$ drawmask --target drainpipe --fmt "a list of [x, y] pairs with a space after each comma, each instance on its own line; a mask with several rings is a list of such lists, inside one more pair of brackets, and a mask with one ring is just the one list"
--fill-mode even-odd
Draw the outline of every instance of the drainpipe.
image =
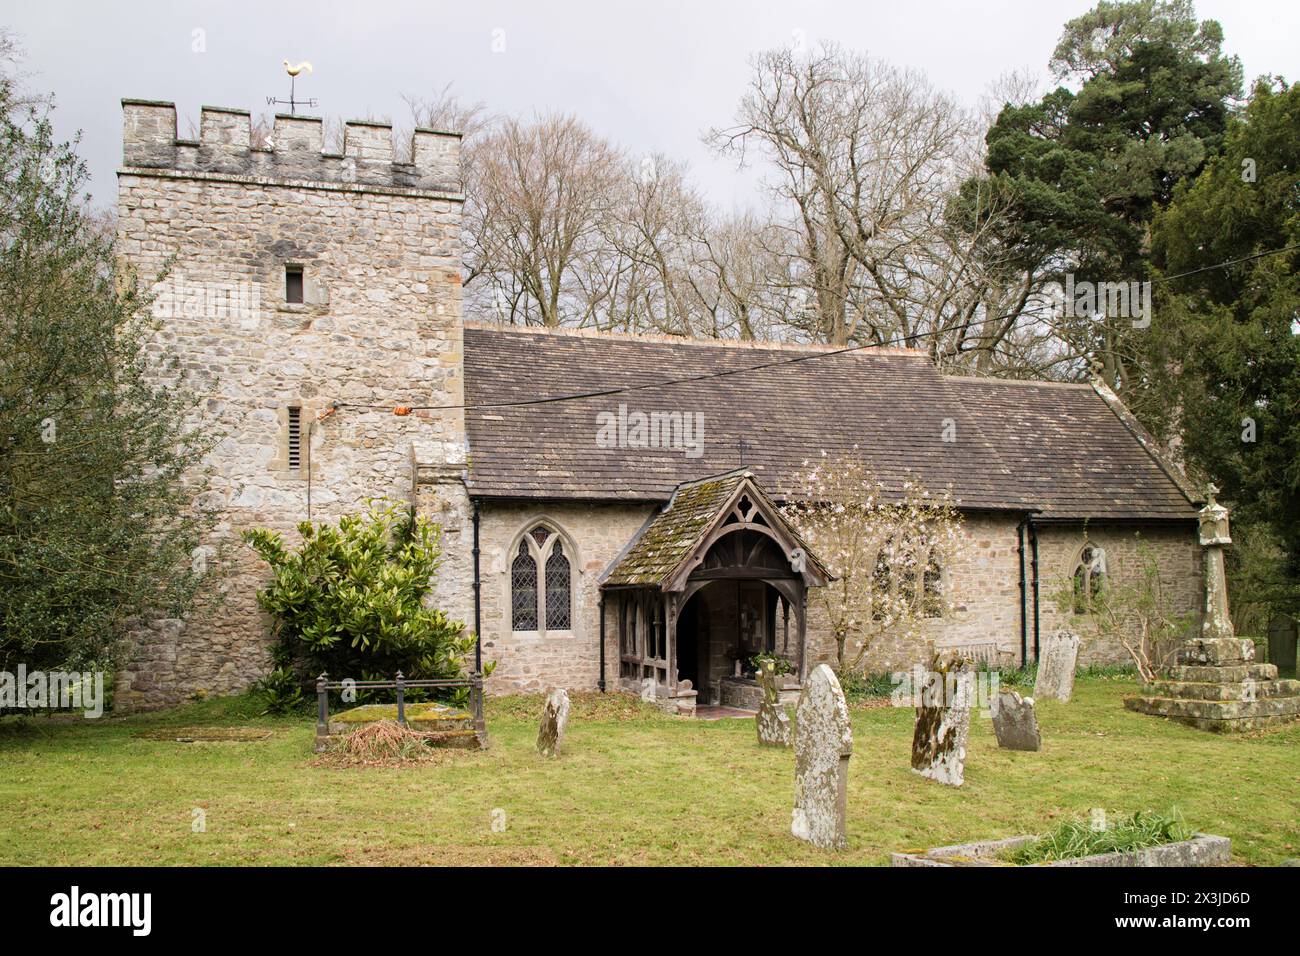
[[598, 682], [599, 693], [605, 693], [606, 689], [605, 675], [606, 671], [606, 631], [605, 598], [602, 590], [599, 599], [599, 646], [600, 674]]
[[472, 549], [473, 573], [474, 613], [474, 624], [476, 640], [475, 647], [475, 673], [481, 675], [482, 671], [481, 636], [481, 587], [480, 564], [480, 514], [478, 504], [475, 499], [471, 499], [472, 511], [473, 542]]
[[1040, 638], [1040, 619], [1039, 606], [1040, 602], [1039, 549], [1037, 531], [1031, 515], [1026, 517], [1031, 547], [1032, 563], [1033, 624], [1033, 639], [1034, 661], [1039, 660]]
[[1021, 668], [1027, 666], [1028, 660], [1028, 601], [1026, 569], [1025, 540], [1026, 527], [1029, 519], [1027, 515], [1017, 526], [1019, 575], [1018, 579], [1020, 602], [1020, 650]]

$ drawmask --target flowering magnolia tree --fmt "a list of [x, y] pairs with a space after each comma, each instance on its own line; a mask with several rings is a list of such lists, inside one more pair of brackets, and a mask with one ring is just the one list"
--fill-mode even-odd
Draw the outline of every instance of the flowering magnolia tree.
[[919, 635], [925, 619], [941, 617], [951, 607], [944, 593], [942, 570], [957, 551], [962, 521], [947, 496], [934, 497], [918, 482], [906, 481], [897, 489], [888, 489], [854, 456], [831, 458], [824, 453], [821, 461], [806, 463], [796, 480], [796, 496], [782, 511], [836, 578], [813, 597], [824, 607], [836, 642], [839, 670], [856, 671], [877, 639], [886, 634], [905, 639]]

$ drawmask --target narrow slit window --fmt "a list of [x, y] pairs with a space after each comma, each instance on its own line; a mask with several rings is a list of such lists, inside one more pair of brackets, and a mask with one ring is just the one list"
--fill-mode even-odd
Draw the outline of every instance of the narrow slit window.
[[304, 300], [304, 283], [303, 270], [301, 266], [287, 266], [285, 272], [285, 300], [287, 304], [302, 304]]
[[301, 468], [301, 408], [291, 406], [288, 410], [288, 440], [287, 451], [288, 467], [292, 470], [297, 470]]

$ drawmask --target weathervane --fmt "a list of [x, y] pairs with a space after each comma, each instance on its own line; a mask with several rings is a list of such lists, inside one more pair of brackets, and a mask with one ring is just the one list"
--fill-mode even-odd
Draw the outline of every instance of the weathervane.
[[313, 98], [302, 101], [296, 100], [295, 95], [296, 77], [304, 71], [308, 74], [312, 73], [312, 64], [307, 60], [292, 66], [287, 58], [282, 63], [287, 73], [291, 78], [291, 92], [288, 100], [281, 100], [272, 96], [267, 98], [267, 105], [275, 106], [280, 105], [288, 106], [290, 115], [296, 115], [296, 107], [301, 106], [316, 108], [317, 100]]

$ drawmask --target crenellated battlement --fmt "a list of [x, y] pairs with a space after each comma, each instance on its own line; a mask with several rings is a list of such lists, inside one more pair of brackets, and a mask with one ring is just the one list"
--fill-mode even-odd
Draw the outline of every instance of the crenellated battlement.
[[418, 128], [412, 133], [411, 163], [394, 162], [391, 124], [357, 120], [345, 122], [344, 147], [341, 154], [323, 152], [323, 122], [318, 118], [276, 114], [270, 148], [254, 147], [251, 142], [251, 112], [246, 110], [205, 106], [201, 108], [200, 140], [178, 139], [176, 106], [169, 102], [123, 99], [123, 164], [129, 168], [156, 169], [263, 179], [383, 187], [460, 194], [460, 134]]

